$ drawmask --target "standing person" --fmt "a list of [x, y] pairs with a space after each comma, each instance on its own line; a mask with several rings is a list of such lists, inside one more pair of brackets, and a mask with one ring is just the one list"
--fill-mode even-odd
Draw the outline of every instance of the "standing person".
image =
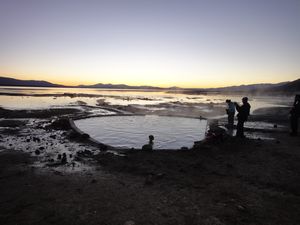
[[229, 99], [226, 100], [227, 105], [226, 112], [228, 116], [228, 128], [231, 129], [233, 128], [234, 124], [235, 107], [234, 103]]
[[242, 106], [241, 106], [237, 103], [236, 102], [234, 103], [237, 111], [238, 111], [237, 118], [238, 116], [237, 131], [236, 136], [239, 137], [245, 137], [244, 134], [244, 122], [247, 121], [248, 117], [250, 113], [250, 109], [251, 107], [249, 103], [248, 104], [248, 99], [247, 97], [243, 97], [242, 100]]
[[297, 136], [298, 128], [298, 119], [300, 116], [300, 95], [296, 95], [295, 98], [293, 106], [290, 112], [290, 118], [291, 132], [291, 136]]

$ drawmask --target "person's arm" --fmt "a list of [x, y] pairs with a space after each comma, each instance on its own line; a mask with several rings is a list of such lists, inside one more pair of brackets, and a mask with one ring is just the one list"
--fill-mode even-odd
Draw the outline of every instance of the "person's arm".
[[240, 108], [241, 108], [236, 101], [235, 103], [234, 101], [234, 104], [236, 108], [237, 111], [240, 112]]

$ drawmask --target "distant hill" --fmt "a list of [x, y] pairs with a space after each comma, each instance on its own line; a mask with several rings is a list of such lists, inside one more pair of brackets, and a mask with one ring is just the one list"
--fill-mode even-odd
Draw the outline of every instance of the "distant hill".
[[27, 80], [20, 80], [12, 78], [4, 77], [0, 77], [0, 85], [3, 86], [21, 86], [38, 87], [65, 87], [62, 85], [55, 84], [45, 81]]
[[117, 89], [162, 89], [164, 88], [149, 86], [131, 86], [123, 84], [107, 84], [97, 83], [99, 84], [89, 85], [80, 85], [76, 87], [83, 88], [105, 88], [110, 89], [108, 88]]
[[276, 92], [277, 89], [274, 88], [276, 88], [280, 89], [283, 85], [287, 85], [291, 82], [280, 82], [282, 83], [270, 84], [272, 83], [252, 84], [248, 85], [232, 86], [216, 88], [205, 88], [198, 89], [200, 88], [194, 89], [186, 89], [182, 91], [179, 91], [188, 94], [199, 94], [207, 92], [213, 92], [232, 93], [263, 93]]
[[295, 80], [279, 86], [273, 87], [269, 89], [268, 90], [268, 91], [279, 92], [300, 92], [300, 79], [296, 79], [298, 80]]
[[288, 82], [283, 82], [275, 84], [267, 83], [246, 85], [234, 86], [215, 88], [206, 88], [208, 89], [201, 88], [197, 88], [185, 89], [178, 87], [163, 88], [151, 86], [131, 86], [123, 84], [106, 84], [100, 83], [92, 85], [65, 86], [51, 83], [46, 81], [26, 80], [20, 80], [12, 78], [4, 77], [0, 77], [0, 86], [19, 86], [42, 87], [65, 87], [88, 88], [95, 88], [118, 89], [142, 89], [165, 90], [171, 92], [176, 92], [190, 94], [195, 94], [207, 92], [219, 92], [230, 93], [234, 92], [257, 93], [265, 93], [280, 92], [289, 93], [300, 92], [300, 78], [294, 81]]
[[210, 90], [224, 92], [257, 92], [269, 90], [269, 89], [282, 86], [287, 84], [290, 82], [280, 82], [282, 83], [271, 84], [271, 83], [253, 84], [247, 85], [233, 86], [218, 88], [214, 88], [208, 90]]

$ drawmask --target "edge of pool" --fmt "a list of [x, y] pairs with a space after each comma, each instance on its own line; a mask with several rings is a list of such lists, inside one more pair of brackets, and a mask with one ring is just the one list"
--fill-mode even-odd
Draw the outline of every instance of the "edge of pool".
[[[130, 150], [130, 148], [120, 148], [111, 146], [98, 141], [95, 139], [89, 136], [90, 135], [86, 133], [79, 129], [75, 124], [73, 119], [69, 118], [69, 123], [72, 130], [81, 136], [88, 135], [88, 138], [85, 139], [91, 144], [95, 146], [101, 148], [99, 149], [104, 151], [109, 150], [115, 150], [119, 151]], [[203, 117], [191, 117], [187, 116], [167, 115], [158, 115], [156, 116], [171, 117], [189, 118], [194, 119], [207, 120], [208, 122], [208, 119]], [[121, 116], [147, 116], [147, 114], [126, 114], [120, 115], [110, 115], [94, 116], [97, 117], [102, 117]], [[76, 119], [74, 120], [87, 119], [92, 117], [89, 117], [85, 118]], [[136, 150], [141, 150], [141, 148], [133, 148]], [[167, 149], [170, 150], [181, 150], [179, 149]], [[161, 151], [165, 149], [159, 149]]]
[[71, 128], [72, 130], [81, 136], [88, 135], [88, 137], [86, 139], [89, 143], [95, 146], [100, 148], [100, 150], [116, 150], [116, 148], [112, 146], [108, 145], [98, 141], [95, 139], [89, 136], [89, 134], [87, 134], [79, 129], [75, 124], [73, 120], [74, 119], [69, 118], [68, 120]]

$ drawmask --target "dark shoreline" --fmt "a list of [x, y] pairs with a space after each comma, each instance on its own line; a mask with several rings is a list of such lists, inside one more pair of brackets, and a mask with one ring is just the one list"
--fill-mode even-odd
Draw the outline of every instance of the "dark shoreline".
[[[31, 154], [13, 150], [14, 146], [0, 152], [0, 200], [0, 224], [84, 224], [123, 225], [129, 221], [144, 225], [153, 224], [212, 225], [239, 224], [243, 225], [264, 224], [280, 225], [284, 224], [295, 225], [300, 223], [300, 151], [300, 141], [298, 137], [288, 137], [288, 108], [276, 107], [262, 110], [250, 117], [253, 122], [265, 121], [269, 123], [285, 125], [282, 129], [277, 128], [267, 129], [255, 127], [246, 131], [251, 133], [262, 132], [275, 139], [270, 140], [254, 139], [238, 139], [228, 136], [215, 142], [202, 144], [193, 150], [163, 151], [155, 151], [151, 152], [128, 149], [120, 152], [104, 151], [94, 154], [96, 148], [92, 146], [83, 138], [79, 138], [63, 126], [49, 126], [50, 122], [58, 118], [76, 118], [81, 112], [62, 109], [57, 111], [39, 110], [30, 112], [9, 110], [8, 119], [0, 120], [0, 127], [6, 127], [6, 131], [0, 134], [1, 138], [10, 136], [22, 139], [22, 131], [27, 129], [27, 120], [35, 120], [31, 129], [40, 129], [42, 133], [38, 136], [31, 137], [29, 144], [34, 149], [27, 149]], [[35, 146], [42, 146], [51, 143], [60, 142], [67, 146], [80, 146], [84, 150], [68, 159], [67, 165], [56, 162], [45, 164], [42, 168], [33, 166], [44, 157], [40, 155], [34, 156]], [[66, 168], [72, 168], [72, 163], [68, 161], [74, 159], [76, 163], [81, 163], [91, 166], [94, 170], [81, 170], [70, 174]], [[28, 119], [21, 119], [21, 115], [27, 115]], [[38, 119], [39, 115], [43, 115], [42, 120]], [[220, 120], [221, 125], [226, 121]], [[34, 140], [38, 138], [40, 142]]]

